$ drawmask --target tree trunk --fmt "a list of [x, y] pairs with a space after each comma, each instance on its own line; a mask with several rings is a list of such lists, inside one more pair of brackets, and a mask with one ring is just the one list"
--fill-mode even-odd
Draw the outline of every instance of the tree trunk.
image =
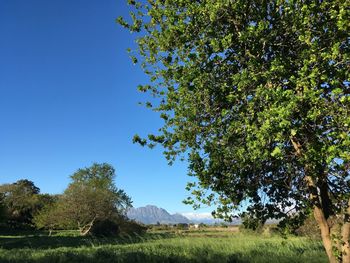
[[[309, 168], [306, 164], [305, 169], [305, 177], [304, 179], [308, 188], [310, 192], [310, 199], [313, 203], [313, 207], [314, 217], [317, 223], [320, 228], [323, 245], [324, 247], [330, 263], [335, 263], [339, 262], [335, 255], [333, 253], [333, 246], [331, 237], [330, 232], [330, 227], [327, 221], [327, 217], [329, 213], [328, 207], [325, 208], [324, 206], [329, 206], [328, 200], [330, 201], [324, 192], [328, 190], [325, 188], [321, 189], [317, 189], [317, 187], [313, 179], [309, 173]], [[302, 155], [302, 149], [301, 144], [292, 137], [291, 136], [291, 141], [294, 148], [296, 156], [301, 157]], [[322, 189], [323, 193], [323, 198], [319, 196]]]
[[331, 236], [330, 235], [330, 228], [325, 217], [323, 212], [319, 207], [315, 206], [314, 209], [314, 217], [320, 228], [323, 245], [327, 254], [330, 263], [337, 263], [338, 261], [334, 254], [333, 253]]
[[82, 236], [86, 236], [90, 231], [92, 227], [92, 224], [88, 224], [90, 225], [87, 225], [80, 229], [80, 235]]
[[89, 234], [90, 231], [94, 223], [95, 219], [95, 217], [91, 222], [84, 226], [80, 229], [80, 235], [83, 236], [87, 236], [85, 235]]
[[342, 262], [345, 263], [350, 263], [350, 245], [349, 241], [350, 233], [350, 200], [349, 200], [345, 215], [344, 216], [344, 220], [343, 225], [341, 230], [342, 244], [342, 251], [341, 249], [342, 255]]
[[310, 198], [314, 205], [313, 211], [314, 213], [314, 217], [317, 223], [320, 228], [322, 241], [327, 255], [330, 263], [337, 263], [338, 261], [333, 252], [333, 246], [331, 237], [330, 232], [330, 227], [327, 221], [324, 210], [318, 192], [319, 192], [311, 176], [305, 176], [305, 180], [310, 190]]

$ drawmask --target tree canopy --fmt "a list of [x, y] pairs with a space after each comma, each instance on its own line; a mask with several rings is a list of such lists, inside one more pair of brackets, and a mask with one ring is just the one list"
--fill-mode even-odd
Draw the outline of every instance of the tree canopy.
[[40, 189], [31, 181], [23, 179], [11, 184], [6, 184], [0, 185], [0, 214], [2, 214], [2, 221], [6, 222], [6, 225], [10, 227], [21, 228], [32, 227], [33, 225], [32, 219], [37, 212], [48, 202], [49, 196], [40, 194]]
[[[134, 64], [139, 61], [150, 78], [150, 84], [138, 86], [140, 91], [149, 92], [157, 99], [146, 104], [159, 113], [164, 122], [158, 133], [149, 135], [148, 140], [135, 136], [134, 141], [151, 147], [160, 143], [165, 149], [164, 154], [171, 163], [178, 155], [188, 159], [190, 174], [198, 179], [188, 185], [194, 197], [187, 200], [190, 205], [219, 203], [216, 215], [229, 218], [232, 211], [244, 205], [251, 217], [263, 221], [272, 218], [298, 221], [305, 219], [311, 209], [320, 228], [325, 249], [331, 262], [339, 260], [350, 262], [349, 234], [350, 230], [350, 185], [349, 181], [350, 147], [349, 127], [350, 123], [350, 0], [313, 1], [297, 0], [252, 1], [234, 0], [172, 0], [149, 0], [145, 1], [128, 1], [134, 8], [129, 22], [123, 18], [118, 18], [118, 22], [131, 31], [140, 33], [137, 38], [138, 48], [131, 53]], [[331, 218], [339, 218], [341, 229], [338, 239], [331, 239], [333, 224]]]
[[59, 196], [56, 203], [45, 208], [36, 216], [35, 221], [38, 227], [51, 229], [60, 228], [79, 229], [82, 235], [89, 234], [94, 225], [107, 220], [112, 222], [117, 220], [125, 215], [126, 209], [130, 207], [132, 202], [129, 196], [122, 190], [117, 188], [114, 183], [115, 175], [115, 169], [110, 165], [105, 163], [101, 164], [94, 163], [91, 167], [77, 170], [71, 177], [72, 181], [62, 195]]

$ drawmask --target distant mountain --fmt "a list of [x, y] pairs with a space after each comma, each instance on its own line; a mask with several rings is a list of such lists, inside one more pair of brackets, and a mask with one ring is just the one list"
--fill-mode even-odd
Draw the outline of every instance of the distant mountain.
[[131, 219], [135, 219], [134, 220], [145, 224], [157, 224], [158, 222], [162, 224], [169, 224], [186, 223], [190, 223], [190, 220], [184, 216], [180, 214], [174, 214], [172, 215], [168, 213], [165, 209], [156, 207], [152, 205], [148, 205], [144, 207], [134, 208], [132, 208], [127, 212], [127, 216]]
[[[211, 225], [224, 223], [224, 220], [220, 219], [213, 218], [212, 213], [197, 213], [191, 212], [179, 214], [180, 213], [172, 214], [168, 213], [165, 209], [161, 208], [152, 205], [148, 205], [144, 207], [132, 208], [127, 212], [127, 216], [131, 219], [133, 219], [138, 222], [145, 224], [157, 224], [158, 222], [162, 224], [167, 224], [190, 223], [198, 224], [201, 223]], [[241, 224], [240, 218], [232, 220], [234, 221], [228, 224], [237, 225]]]

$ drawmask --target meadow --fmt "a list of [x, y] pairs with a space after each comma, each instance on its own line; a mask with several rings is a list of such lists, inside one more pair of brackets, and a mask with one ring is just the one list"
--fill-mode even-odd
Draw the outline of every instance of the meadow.
[[224, 262], [238, 263], [257, 262], [284, 262], [288, 263], [297, 262], [328, 262], [322, 246], [321, 242], [301, 237], [290, 236], [286, 238], [277, 235], [265, 234], [241, 233], [235, 229], [227, 229], [213, 228], [209, 229], [180, 231], [176, 230], [170, 231], [150, 231], [142, 236], [126, 236], [114, 238], [79, 237], [75, 231], [59, 231], [50, 236], [42, 232], [27, 232], [14, 234], [4, 233], [0, 236], [0, 262], [18, 262], [22, 263], [33, 262], [48, 262], [52, 263], [61, 262], [137, 262], [143, 263], [152, 262], [213, 262], [217, 263]]

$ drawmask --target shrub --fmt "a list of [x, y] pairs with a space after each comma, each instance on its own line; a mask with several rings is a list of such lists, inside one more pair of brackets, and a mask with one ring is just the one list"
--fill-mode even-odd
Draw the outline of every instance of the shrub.
[[249, 216], [251, 215], [245, 214], [241, 217], [242, 223], [239, 227], [239, 231], [241, 232], [258, 233], [262, 233], [264, 229], [264, 225], [259, 219]]
[[132, 220], [124, 220], [119, 223], [120, 228], [120, 233], [122, 234], [126, 234], [130, 235], [132, 234], [136, 234], [140, 235], [145, 233], [147, 229], [147, 228], [145, 225], [137, 223], [136, 221]]
[[154, 225], [149, 225], [149, 227], [150, 229], [159, 231], [164, 230], [168, 230], [172, 228], [172, 226], [167, 224], [159, 224]]
[[90, 234], [94, 236], [115, 236], [119, 234], [120, 232], [120, 226], [114, 221], [107, 219], [106, 220], [98, 221], [94, 224], [90, 231]]
[[179, 223], [176, 225], [176, 229], [181, 230], [185, 230], [189, 229], [189, 224], [185, 223]]
[[303, 222], [305, 223], [295, 230], [295, 233], [300, 236], [304, 236], [309, 237], [313, 239], [320, 239], [321, 237], [319, 228], [312, 214]]

